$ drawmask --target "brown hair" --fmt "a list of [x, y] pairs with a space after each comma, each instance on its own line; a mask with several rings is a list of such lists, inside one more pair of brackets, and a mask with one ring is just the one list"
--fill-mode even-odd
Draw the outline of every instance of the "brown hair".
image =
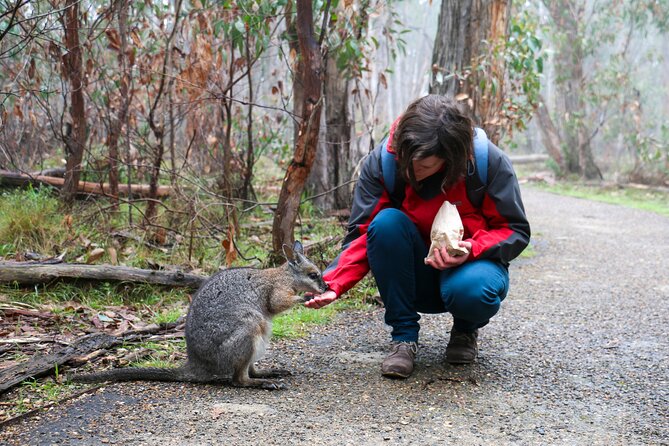
[[471, 158], [474, 131], [472, 121], [456, 101], [449, 97], [437, 95], [427, 95], [412, 102], [401, 117], [393, 136], [392, 145], [397, 155], [400, 172], [404, 179], [409, 182], [414, 189], [419, 189], [413, 170], [412, 161], [426, 158], [434, 155], [445, 161], [443, 174], [442, 189], [446, 189], [452, 186], [467, 172], [467, 160]]

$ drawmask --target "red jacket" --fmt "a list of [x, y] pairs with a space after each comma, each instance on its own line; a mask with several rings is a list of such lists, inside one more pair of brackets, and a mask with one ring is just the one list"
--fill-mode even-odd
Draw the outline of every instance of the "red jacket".
[[[429, 247], [431, 226], [437, 212], [445, 200], [457, 206], [464, 228], [464, 240], [472, 243], [472, 252], [468, 260], [483, 259], [492, 259], [506, 265], [524, 250], [530, 240], [530, 227], [526, 217], [516, 176], [508, 156], [493, 144], [488, 144], [488, 179], [481, 207], [477, 208], [470, 202], [467, 192], [467, 182], [464, 177], [445, 193], [441, 191], [441, 177], [437, 174], [423, 181], [420, 191], [414, 190], [409, 184], [405, 185], [403, 201], [394, 205], [383, 181], [381, 154], [384, 144], [377, 146], [366, 158], [355, 188], [347, 235], [344, 240], [342, 252], [325, 271], [324, 278], [332, 290], [339, 296], [349, 290], [369, 272], [366, 247], [368, 226], [379, 211], [389, 207], [397, 207], [407, 215], [416, 225], [425, 242]], [[393, 154], [392, 143], [392, 128], [386, 149]]]

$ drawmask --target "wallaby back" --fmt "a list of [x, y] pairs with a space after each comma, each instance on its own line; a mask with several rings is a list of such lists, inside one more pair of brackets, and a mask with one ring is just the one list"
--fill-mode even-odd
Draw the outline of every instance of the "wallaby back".
[[275, 382], [252, 378], [268, 375], [254, 370], [253, 363], [261, 357], [271, 334], [271, 318], [305, 299], [297, 294], [301, 292], [321, 293], [328, 290], [319, 268], [304, 256], [302, 245], [296, 241], [292, 249], [284, 245], [284, 252], [287, 262], [280, 267], [266, 269], [244, 268], [231, 268], [223, 270], [209, 278], [194, 295], [186, 321], [185, 333], [188, 360], [182, 367], [171, 369], [147, 368], [125, 368], [72, 377], [75, 381], [84, 382], [145, 380], [197, 382], [230, 382], [235, 385], [278, 388]]

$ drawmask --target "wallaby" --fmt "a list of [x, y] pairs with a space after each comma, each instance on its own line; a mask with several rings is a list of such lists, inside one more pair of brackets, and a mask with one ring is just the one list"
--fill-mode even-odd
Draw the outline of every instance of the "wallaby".
[[272, 317], [307, 299], [296, 294], [300, 292], [322, 293], [328, 290], [319, 268], [304, 255], [302, 244], [296, 240], [292, 249], [284, 244], [283, 252], [287, 262], [278, 268], [260, 269], [246, 267], [225, 269], [209, 278], [194, 295], [186, 320], [185, 335], [187, 350], [187, 361], [179, 368], [120, 368], [97, 373], [73, 376], [72, 380], [78, 382], [122, 381], [145, 380], [208, 383], [229, 383], [235, 386], [250, 387], [259, 387], [271, 390], [286, 388], [283, 384], [266, 378], [278, 377], [290, 373], [284, 370], [256, 370], [253, 364], [263, 356], [271, 334]]

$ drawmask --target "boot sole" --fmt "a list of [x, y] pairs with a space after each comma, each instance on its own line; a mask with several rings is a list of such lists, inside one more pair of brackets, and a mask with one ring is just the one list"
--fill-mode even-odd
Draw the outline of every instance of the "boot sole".
[[475, 362], [477, 358], [477, 356], [471, 359], [453, 358], [449, 358], [448, 355], [446, 358], [446, 362], [450, 364], [471, 364]]
[[405, 374], [398, 372], [382, 372], [382, 376], [395, 379], [404, 379], [408, 378], [411, 374], [412, 373], [406, 374]]

